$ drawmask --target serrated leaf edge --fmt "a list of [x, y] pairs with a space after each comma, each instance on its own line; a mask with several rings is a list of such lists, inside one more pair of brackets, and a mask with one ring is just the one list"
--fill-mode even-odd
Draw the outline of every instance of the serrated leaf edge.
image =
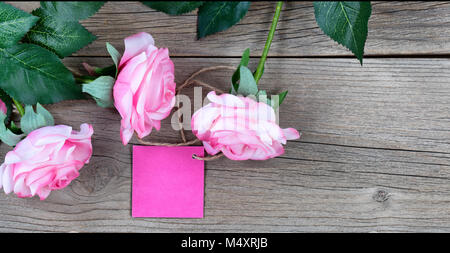
[[[334, 38], [329, 35], [318, 25], [321, 31], [335, 42], [340, 45], [344, 47], [353, 53], [356, 58], [360, 61], [361, 65], [363, 65], [363, 60], [365, 45], [364, 47], [361, 56], [361, 58], [358, 57], [356, 52], [351, 49], [347, 46], [338, 41]], [[369, 1], [369, 17], [370, 19], [372, 9], [371, 4]], [[368, 32], [367, 32], [364, 37], [363, 45], [364, 43], [364, 46], [367, 40]], [[353, 30], [351, 30], [352, 32], [352, 36], [356, 47], [357, 47], [357, 43], [355, 41], [355, 37], [353, 33]], [[317, 24], [319, 23], [317, 19], [316, 10], [315, 12], [315, 19]], [[347, 23], [352, 27], [351, 23], [349, 23], [349, 20], [347, 16], [346, 17]], [[341, 8], [343, 8], [341, 1], [337, 2], [341, 5]]]

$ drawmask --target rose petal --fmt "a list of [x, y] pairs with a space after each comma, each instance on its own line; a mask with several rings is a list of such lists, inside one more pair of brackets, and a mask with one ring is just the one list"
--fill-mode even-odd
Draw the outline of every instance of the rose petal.
[[208, 153], [211, 155], [213, 155], [217, 154], [220, 150], [218, 150], [214, 148], [207, 142], [203, 142], [203, 145], [205, 149], [207, 152]]
[[37, 193], [40, 198], [40, 200], [45, 200], [49, 195], [51, 191], [48, 187], [44, 187], [40, 188], [37, 192]]
[[245, 102], [236, 96], [229, 94], [223, 94], [219, 96], [216, 95], [215, 91], [212, 91], [208, 93], [207, 96], [210, 101], [215, 104], [224, 106], [229, 107], [245, 107]]
[[140, 33], [135, 34], [124, 39], [125, 49], [125, 51], [120, 61], [119, 68], [121, 68], [123, 64], [124, 64], [130, 59], [142, 52], [145, 52], [150, 45], [154, 45], [154, 41], [152, 36], [149, 34], [144, 32], [140, 32]]
[[296, 129], [290, 128], [285, 128], [287, 129], [283, 129], [283, 133], [284, 133], [286, 139], [289, 140], [294, 140], [300, 138], [300, 134], [299, 133]]
[[4, 162], [0, 167], [0, 190], [3, 186], [3, 176], [4, 170], [6, 166], [6, 165]]
[[2, 185], [5, 193], [8, 194], [13, 190], [14, 181], [13, 180], [13, 170], [11, 165], [9, 165], [5, 167], [2, 175]]
[[20, 197], [29, 197], [31, 196], [31, 192], [29, 188], [25, 183], [24, 177], [19, 177], [15, 182], [14, 189], [14, 193], [15, 193]]

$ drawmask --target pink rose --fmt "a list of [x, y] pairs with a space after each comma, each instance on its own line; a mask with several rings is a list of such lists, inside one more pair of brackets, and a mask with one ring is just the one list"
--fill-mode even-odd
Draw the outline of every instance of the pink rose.
[[263, 102], [257, 102], [251, 98], [241, 97], [229, 94], [224, 94], [217, 96], [213, 90], [207, 96], [211, 102], [194, 113], [191, 123], [193, 133], [202, 141], [206, 151], [210, 154], [214, 155], [221, 151], [230, 159], [235, 160], [263, 160], [275, 157], [284, 153], [284, 147], [280, 144], [286, 144], [286, 140], [298, 139], [300, 135], [294, 128], [281, 129], [276, 122], [275, 113], [272, 107]]
[[71, 126], [60, 125], [43, 127], [35, 130], [28, 134], [28, 136], [16, 145], [14, 149], [6, 154], [5, 161], [0, 167], [0, 186], [8, 195], [12, 190], [20, 197], [31, 197], [37, 194], [42, 201], [49, 195], [51, 191], [64, 188], [74, 179], [80, 175], [78, 171], [82, 168], [84, 164], [88, 163], [92, 153], [91, 137], [93, 133], [93, 129], [91, 125], [85, 123], [80, 126], [80, 132], [73, 131]]
[[152, 36], [146, 33], [139, 33], [125, 38], [125, 51], [119, 65], [119, 73], [113, 89], [114, 103], [122, 118], [121, 123], [121, 138], [124, 145], [128, 143], [135, 130], [140, 139], [150, 134], [153, 127], [159, 130], [161, 120], [167, 117], [170, 113], [175, 103], [174, 65], [169, 57], [168, 48], [163, 48], [159, 49], [154, 46], [154, 42]]
[[4, 102], [0, 99], [0, 112], [3, 112], [1, 113], [6, 114], [7, 112], [7, 108]]

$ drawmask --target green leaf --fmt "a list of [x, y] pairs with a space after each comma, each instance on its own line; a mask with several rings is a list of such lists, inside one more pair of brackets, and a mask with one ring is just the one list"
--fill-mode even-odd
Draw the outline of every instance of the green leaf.
[[[269, 105], [271, 105], [275, 110], [281, 105], [285, 98], [288, 92], [289, 91], [285, 91], [277, 95], [278, 97], [279, 98], [274, 101], [272, 100]], [[275, 102], [278, 101], [278, 103]]]
[[113, 106], [113, 94], [112, 96], [113, 86], [115, 82], [115, 79], [109, 76], [102, 76], [89, 83], [85, 84], [83, 84], [82, 91], [87, 93], [91, 95], [99, 106], [104, 108]]
[[32, 106], [30, 105], [26, 105], [25, 108], [25, 113], [22, 117], [20, 123], [21, 128], [24, 133], [28, 134], [34, 130], [45, 126], [49, 126], [54, 125], [54, 120], [51, 114], [43, 107], [38, 103], [36, 107], [37, 114], [36, 111], [35, 113]]
[[9, 128], [13, 133], [19, 135], [23, 133], [21, 129], [15, 125], [14, 121], [11, 121]]
[[107, 42], [106, 44], [107, 50], [111, 57], [116, 67], [116, 70], [115, 77], [117, 77], [118, 71], [118, 66], [120, 61], [121, 55], [111, 44]]
[[[262, 102], [266, 103], [275, 109], [277, 109], [281, 104], [284, 100], [288, 92], [289, 91], [285, 91], [277, 95], [272, 95], [271, 97], [272, 99], [269, 98], [268, 99], [267, 92], [264, 90], [259, 90], [257, 94], [256, 93], [257, 100], [258, 102]], [[277, 98], [275, 99], [272, 98]]]
[[229, 93], [233, 95], [237, 95], [237, 91], [235, 89], [233, 85], [231, 85], [231, 87], [229, 91]]
[[37, 102], [44, 104], [56, 103], [62, 100], [71, 99], [79, 99], [83, 98], [80, 85], [76, 85], [72, 74], [62, 63], [60, 59], [53, 53], [41, 47], [31, 44], [18, 44], [6, 49], [0, 49], [0, 86], [8, 95], [25, 104], [36, 104]]
[[14, 134], [11, 130], [6, 127], [5, 123], [4, 123], [7, 116], [4, 113], [0, 112], [0, 140], [6, 144], [10, 146], [15, 146], [17, 143], [21, 141], [21, 139], [26, 135], [24, 134]]
[[9, 47], [19, 42], [32, 26], [37, 22], [39, 18], [32, 15], [28, 13], [18, 9], [6, 3], [0, 2], [0, 47], [3, 48]]
[[61, 58], [68, 56], [94, 41], [97, 38], [93, 35], [80, 24], [76, 21], [68, 21], [51, 16], [49, 12], [44, 9], [40, 8], [32, 12], [33, 15], [40, 17], [40, 19], [37, 23], [27, 34], [25, 40], [27, 42], [39, 45], [48, 49], [56, 53]]
[[89, 74], [91, 76], [100, 76], [104, 75], [115, 76], [117, 75], [117, 68], [115, 64], [103, 68], [92, 66], [84, 61], [82, 64], [85, 69]]
[[247, 67], [241, 65], [240, 70], [240, 75], [239, 88], [237, 89], [237, 93], [242, 95], [245, 96], [252, 95], [256, 95], [258, 91], [257, 85], [252, 73]]
[[362, 66], [364, 47], [368, 31], [368, 21], [371, 14], [371, 3], [362, 1], [358, 2], [344, 1], [339, 1], [335, 2], [314, 2], [315, 16], [317, 23], [324, 33], [340, 44], [350, 49], [359, 60]]
[[171, 15], [179, 15], [190, 12], [201, 6], [204, 3], [201, 1], [142, 1], [142, 3], [151, 8], [165, 13]]
[[273, 103], [269, 97], [268, 99], [268, 95], [267, 92], [264, 90], [259, 90], [256, 96], [258, 102], [262, 102], [268, 104], [268, 105], [273, 107], [272, 103]]
[[257, 96], [267, 96], [267, 92], [264, 90], [259, 90], [256, 95]]
[[240, 64], [238, 66], [235, 72], [233, 73], [232, 78], [232, 91], [234, 91], [238, 90], [239, 85], [238, 82], [240, 78], [240, 67], [243, 66], [247, 67], [249, 62], [250, 53], [250, 49], [248, 47], [244, 52], [241, 58]]
[[288, 92], [287, 90], [283, 92], [278, 95], [279, 97], [279, 104], [277, 105], [281, 105], [285, 98]]
[[209, 2], [206, 2], [199, 7], [198, 16], [198, 30], [197, 35], [198, 39], [202, 38], [208, 35], [223, 31], [229, 28], [237, 23], [244, 17], [248, 10], [250, 6], [250, 2], [237, 2], [229, 1], [231, 2], [221, 1], [213, 1]]
[[85, 19], [96, 13], [100, 8], [104, 5], [105, 1], [41, 1], [40, 4], [42, 9], [44, 9], [52, 16], [60, 20], [69, 21], [76, 21]]
[[256, 95], [256, 98], [258, 102], [262, 102], [266, 103], [270, 105], [270, 100], [267, 96], [267, 92], [264, 90], [259, 90]]
[[44, 117], [46, 127], [47, 126], [54, 125], [54, 119], [50, 112], [45, 109], [41, 104], [37, 103], [36, 108], [36, 113]]

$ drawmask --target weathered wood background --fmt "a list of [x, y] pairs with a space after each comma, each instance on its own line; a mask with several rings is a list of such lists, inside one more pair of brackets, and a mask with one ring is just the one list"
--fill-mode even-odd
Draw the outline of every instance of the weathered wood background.
[[[289, 93], [280, 111], [280, 126], [297, 128], [303, 135], [300, 140], [288, 142], [284, 156], [266, 161], [250, 161], [238, 162], [222, 159], [206, 163], [205, 219], [131, 219], [131, 145], [123, 146], [119, 138], [120, 115], [114, 110], [97, 107], [93, 101], [67, 101], [48, 107], [57, 122], [77, 127], [84, 122], [92, 123], [95, 130], [91, 163], [83, 168], [79, 177], [63, 190], [53, 192], [47, 200], [19, 199], [13, 195], [0, 194], [0, 232], [76, 231], [81, 232], [389, 232], [450, 232], [450, 2], [374, 2], [363, 66], [347, 51], [324, 35], [315, 23], [312, 2], [287, 2], [284, 7], [263, 78], [259, 84], [274, 93], [288, 89]], [[99, 40], [64, 60], [65, 64], [80, 71], [82, 62], [100, 66], [112, 65], [105, 48], [106, 41], [123, 51], [123, 37], [142, 31], [151, 33], [155, 38], [157, 46], [169, 48], [176, 67], [177, 84], [199, 68], [214, 65], [236, 65], [243, 50], [251, 47], [251, 64], [254, 68], [263, 47], [274, 10], [274, 2], [255, 2], [246, 16], [238, 25], [224, 32], [196, 41], [196, 13], [173, 17], [152, 10], [137, 2], [109, 2], [94, 16], [82, 22]], [[224, 71], [201, 76], [204, 81], [227, 88], [231, 72]], [[162, 131], [152, 135], [154, 140], [177, 141], [180, 135], [170, 128], [170, 120], [165, 120]], [[17, 2], [12, 4], [29, 12], [38, 6], [37, 2]], [[0, 150], [2, 158], [10, 148], [2, 143]]]

